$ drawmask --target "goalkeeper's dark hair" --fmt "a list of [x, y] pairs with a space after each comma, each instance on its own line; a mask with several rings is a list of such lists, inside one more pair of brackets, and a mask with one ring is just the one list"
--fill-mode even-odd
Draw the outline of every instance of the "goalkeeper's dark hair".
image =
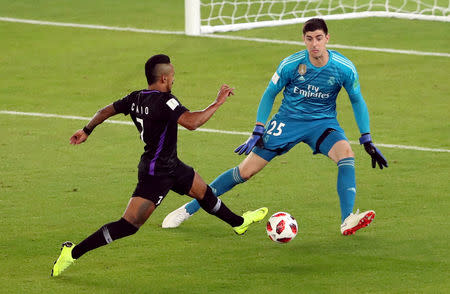
[[170, 60], [169, 56], [163, 54], [159, 54], [153, 56], [149, 58], [145, 65], [145, 74], [147, 79], [148, 85], [150, 85], [156, 82], [158, 78], [158, 76], [156, 70], [155, 70], [158, 64], [170, 64]]
[[325, 34], [326, 36], [328, 33], [328, 29], [324, 19], [318, 18], [312, 18], [305, 22], [305, 23], [303, 27], [303, 35], [307, 34], [306, 33], [306, 32], [310, 32], [318, 30], [322, 30]]

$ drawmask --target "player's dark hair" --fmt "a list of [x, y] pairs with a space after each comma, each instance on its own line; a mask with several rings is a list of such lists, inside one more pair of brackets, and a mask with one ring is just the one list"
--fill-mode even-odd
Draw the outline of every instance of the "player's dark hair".
[[305, 22], [305, 23], [303, 27], [303, 35], [307, 34], [306, 33], [306, 32], [310, 32], [318, 30], [322, 30], [325, 34], [326, 36], [328, 33], [328, 29], [324, 19], [318, 18], [312, 18]]
[[155, 71], [156, 66], [159, 64], [170, 64], [170, 60], [169, 56], [163, 54], [159, 54], [153, 56], [149, 58], [145, 65], [145, 74], [147, 79], [148, 85], [150, 85], [156, 82], [158, 78], [158, 76]]

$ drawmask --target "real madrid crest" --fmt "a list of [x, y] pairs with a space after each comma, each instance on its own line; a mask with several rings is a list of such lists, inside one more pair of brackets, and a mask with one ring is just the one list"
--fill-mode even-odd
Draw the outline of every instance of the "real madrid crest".
[[303, 80], [301, 81], [305, 80], [303, 76], [304, 76], [307, 70], [307, 68], [306, 64], [300, 64], [298, 68], [298, 72], [300, 75], [300, 76], [299, 80]]

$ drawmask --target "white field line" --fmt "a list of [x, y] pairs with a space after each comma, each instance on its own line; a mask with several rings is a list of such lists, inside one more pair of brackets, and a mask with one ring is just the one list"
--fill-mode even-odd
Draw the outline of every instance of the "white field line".
[[[433, 56], [450, 57], [450, 53], [431, 52], [427, 52], [411, 50], [405, 50], [385, 48], [380, 48], [357, 46], [352, 46], [336, 44], [327, 44], [327, 48], [345, 49], [361, 51], [367, 51], [388, 53], [392, 53], [410, 55], [429, 56]], [[213, 38], [218, 38], [234, 40], [250, 41], [264, 43], [284, 44], [304, 46], [304, 42], [296, 41], [282, 40], [259, 38], [254, 38], [237, 36], [214, 34], [207, 34], [202, 36]]]
[[41, 25], [56, 26], [65, 27], [82, 28], [103, 30], [120, 31], [125, 31], [141, 33], [166, 34], [172, 34], [183, 35], [186, 33], [182, 31], [151, 30], [149, 29], [141, 29], [129, 27], [119, 27], [98, 25], [84, 24], [70, 23], [58, 22], [44, 21], [36, 20], [22, 19], [6, 17], [0, 17], [0, 21], [9, 22], [21, 23], [30, 24]]
[[[56, 118], [77, 120], [88, 121], [92, 118], [87, 117], [64, 115], [52, 114], [44, 113], [24, 112], [16, 111], [0, 110], [0, 114], [5, 114], [21, 116], [30, 116], [50, 118]], [[387, 144], [377, 143], [376, 146], [388, 148], [399, 149], [413, 150], [417, 151], [438, 152], [450, 152], [448, 149], [430, 148], [416, 146], [412, 146], [391, 144]], [[195, 131], [204, 132], [215, 133], [235, 135], [248, 136], [252, 133], [248, 132], [228, 131], [203, 128], [199, 128]], [[132, 122], [128, 121], [110, 120], [106, 120], [105, 123], [115, 124], [130, 125], [134, 125]], [[350, 141], [351, 144], [359, 145], [359, 142], [354, 141]], [[179, 130], [187, 130], [184, 128], [179, 126]]]
[[[118, 31], [124, 31], [141, 33], [166, 34], [185, 35], [185, 32], [181, 31], [154, 30], [146, 29], [141, 29], [129, 27], [121, 27], [98, 25], [57, 22], [34, 20], [5, 17], [0, 17], [0, 21], [31, 24], [38, 25], [43, 25], [67, 27], [81, 28], [105, 30]], [[331, 48], [355, 50], [360, 51], [367, 51], [388, 53], [412, 55], [427, 56], [433, 56], [450, 57], [450, 53], [431, 52], [427, 52], [412, 50], [404, 50], [385, 48], [380, 48], [331, 44], [326, 46]], [[215, 34], [204, 34], [199, 37], [216, 38], [264, 43], [268, 43], [283, 44], [304, 46], [303, 42], [298, 41], [280, 40], [236, 36]]]

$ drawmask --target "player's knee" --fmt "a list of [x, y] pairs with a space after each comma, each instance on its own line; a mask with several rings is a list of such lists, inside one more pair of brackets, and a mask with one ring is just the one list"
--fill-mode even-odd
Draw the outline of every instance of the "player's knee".
[[354, 157], [354, 154], [348, 141], [344, 140], [342, 140], [333, 145], [333, 146], [330, 151], [329, 150], [328, 156], [336, 162], [337, 162], [342, 159], [350, 157]]
[[194, 177], [191, 188], [187, 194], [188, 195], [198, 200], [203, 198], [203, 195], [206, 193], [208, 185], [206, 184], [197, 172], [195, 172]]
[[251, 166], [247, 165], [239, 165], [238, 170], [239, 170], [239, 174], [240, 178], [241, 178], [245, 181], [249, 180], [249, 179], [255, 175], [258, 171], [252, 168]]
[[238, 169], [240, 178], [244, 181], [248, 180], [255, 175], [267, 165], [268, 161], [251, 151], [250, 155], [248, 155], [244, 161], [239, 164]]
[[355, 156], [354, 153], [350, 147], [350, 150], [348, 152], [347, 157], [354, 157]]
[[130, 224], [138, 229], [146, 222], [147, 218], [138, 215], [136, 216], [124, 215], [123, 218], [125, 220]]
[[343, 159], [353, 157], [354, 159], [354, 154], [352, 150], [350, 149], [348, 150], [346, 150], [343, 152], [338, 153], [335, 157], [335, 159], [336, 163]]
[[354, 157], [354, 153], [351, 148], [349, 144], [348, 143], [348, 147], [344, 149], [341, 155], [341, 158], [339, 160], [344, 158], [353, 157]]

